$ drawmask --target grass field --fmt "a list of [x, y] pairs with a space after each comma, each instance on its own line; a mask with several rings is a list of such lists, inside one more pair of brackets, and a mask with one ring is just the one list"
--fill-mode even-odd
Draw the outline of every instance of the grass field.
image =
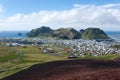
[[107, 55], [94, 56], [89, 56], [89, 55], [82, 58], [91, 59], [100, 59], [109, 60], [113, 60], [119, 57], [120, 59], [120, 54], [105, 54]]
[[15, 73], [19, 71], [29, 67], [34, 64], [47, 62], [50, 61], [58, 60], [62, 60], [62, 58], [54, 56], [48, 54], [44, 54], [40, 52], [38, 48], [34, 47], [25, 47], [27, 48], [21, 47], [4, 47], [0, 46], [0, 79], [4, 77]]
[[[61, 60], [66, 59], [61, 57], [51, 55], [48, 53], [43, 53], [37, 48], [39, 47], [30, 47], [32, 46], [24, 47], [8, 47], [0, 46], [0, 79], [2, 79], [2, 78], [10, 75], [22, 70], [27, 68], [35, 64], [48, 62], [50, 61]], [[120, 57], [120, 54], [107, 54], [109, 55], [97, 56], [89, 56], [89, 55], [81, 58], [96, 59], [112, 59], [110, 60], [117, 58], [115, 57]], [[64, 56], [68, 56], [65, 53], [64, 49], [67, 47], [55, 46], [52, 48], [56, 47], [54, 48], [58, 47], [59, 49], [57, 50], [60, 50], [62, 55]]]

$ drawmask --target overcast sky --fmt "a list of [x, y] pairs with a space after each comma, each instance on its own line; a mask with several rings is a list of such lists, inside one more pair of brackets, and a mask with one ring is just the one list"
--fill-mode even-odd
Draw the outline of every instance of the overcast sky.
[[93, 27], [100, 28], [106, 31], [120, 31], [120, 0], [0, 0], [0, 31], [17, 30], [31, 30], [31, 29], [40, 27], [44, 25], [45, 26], [51, 27], [52, 29], [56, 29], [66, 27], [71, 27], [76, 29], [77, 30], [81, 29], [85, 29], [89, 27]]

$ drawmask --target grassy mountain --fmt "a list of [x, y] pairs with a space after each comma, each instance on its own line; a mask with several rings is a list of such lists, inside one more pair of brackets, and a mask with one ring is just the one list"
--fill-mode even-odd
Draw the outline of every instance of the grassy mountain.
[[98, 28], [88, 28], [84, 30], [80, 30], [81, 35], [82, 33], [82, 38], [85, 39], [110, 39], [104, 31]]
[[61, 39], [77, 39], [81, 38], [81, 36], [79, 32], [72, 28], [62, 28], [55, 30], [53, 30], [48, 27], [42, 26], [41, 28], [33, 29], [29, 32], [31, 33], [28, 33], [28, 37], [35, 37], [40, 36], [44, 36], [49, 37], [47, 36], [55, 37]]
[[79, 38], [86, 39], [110, 39], [103, 30], [102, 30], [98, 28], [88, 28], [84, 30], [82, 28], [79, 33], [77, 30], [76, 30], [72, 28], [61, 28], [56, 30], [52, 30], [52, 29], [48, 27], [42, 26], [41, 28], [33, 29], [29, 32], [31, 33], [28, 33], [28, 37], [35, 37], [40, 36], [49, 37], [53, 37], [61, 39], [81, 39]]
[[30, 37], [41, 36], [51, 36], [52, 30], [51, 28], [44, 26], [40, 27], [42, 28], [33, 29], [29, 32], [31, 33], [28, 33], [29, 38]]
[[61, 39], [77, 39], [81, 38], [81, 34], [79, 32], [72, 28], [61, 28], [57, 30], [54, 30], [54, 32], [52, 34], [53, 37], [57, 37]]

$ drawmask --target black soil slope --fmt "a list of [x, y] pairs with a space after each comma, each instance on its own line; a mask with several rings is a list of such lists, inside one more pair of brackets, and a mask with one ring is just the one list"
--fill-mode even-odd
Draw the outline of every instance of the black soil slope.
[[72, 60], [58, 61], [50, 62], [42, 64], [38, 64], [34, 65], [27, 69], [19, 72], [10, 76], [7, 77], [1, 80], [120, 80], [120, 61], [104, 60], [95, 60], [85, 59], [81, 59], [79, 60]]

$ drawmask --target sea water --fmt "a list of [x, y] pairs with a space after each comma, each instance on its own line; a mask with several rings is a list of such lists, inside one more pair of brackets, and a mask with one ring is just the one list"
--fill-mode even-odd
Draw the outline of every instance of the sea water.
[[106, 31], [105, 33], [111, 38], [116, 40], [120, 40], [120, 31]]
[[[15, 38], [27, 38], [27, 35], [26, 35], [28, 31], [0, 31], [0, 37]], [[17, 35], [20, 33], [21, 33], [21, 35]]]

